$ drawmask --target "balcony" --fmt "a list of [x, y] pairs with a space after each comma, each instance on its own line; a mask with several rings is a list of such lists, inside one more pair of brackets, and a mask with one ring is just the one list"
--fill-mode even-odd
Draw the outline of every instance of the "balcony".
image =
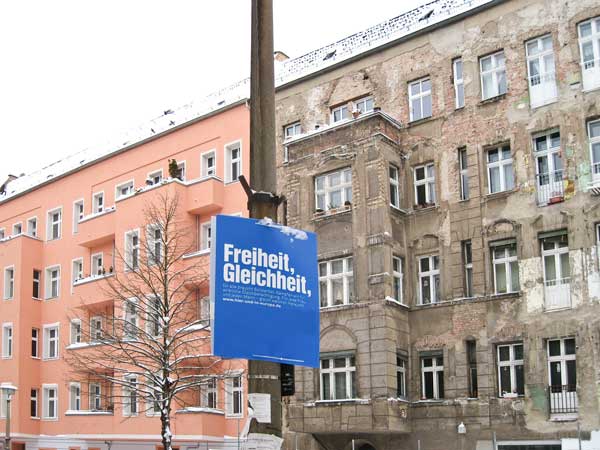
[[530, 97], [530, 102], [531, 108], [536, 108], [556, 101], [558, 95], [555, 76], [555, 72], [549, 72], [549, 73], [533, 75], [529, 77]]
[[596, 196], [600, 196], [600, 162], [592, 163], [592, 181], [589, 183], [588, 190], [592, 195]]
[[544, 173], [536, 175], [537, 197], [537, 204], [541, 206], [558, 203], [564, 201], [565, 183], [563, 179], [563, 170], [558, 170], [553, 172]]
[[98, 213], [86, 216], [78, 223], [78, 232], [75, 238], [76, 244], [89, 248], [96, 247], [100, 245], [114, 240], [115, 230], [115, 206], [105, 209], [102, 213]]
[[555, 310], [569, 308], [571, 307], [570, 284], [570, 278], [566, 278], [544, 281], [545, 307], [546, 310]]
[[548, 397], [550, 418], [556, 420], [572, 420], [576, 418], [578, 413], [578, 398], [575, 385], [551, 385], [548, 390]]
[[224, 204], [224, 185], [223, 181], [215, 177], [189, 181], [186, 185], [186, 208], [189, 213], [198, 215], [213, 213], [222, 209]]
[[596, 60], [591, 60], [581, 63], [582, 68], [582, 72], [583, 90], [588, 91], [600, 88], [600, 59], [594, 59]]

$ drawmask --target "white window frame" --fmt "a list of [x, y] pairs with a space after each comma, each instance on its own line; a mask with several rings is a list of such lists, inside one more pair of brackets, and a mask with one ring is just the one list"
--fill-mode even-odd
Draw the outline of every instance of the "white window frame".
[[[404, 355], [396, 354], [396, 373], [397, 387], [396, 394], [397, 398], [407, 398], [407, 374], [408, 360]], [[398, 381], [400, 377], [402, 381], [401, 385]]]
[[[486, 100], [494, 98], [504, 94], [508, 91], [508, 81], [506, 75], [506, 59], [504, 54], [504, 50], [500, 50], [495, 53], [483, 56], [479, 58], [481, 91], [482, 93], [482, 100]], [[492, 80], [493, 91], [487, 96], [485, 95], [484, 88], [484, 77], [491, 76]], [[500, 77], [498, 76], [503, 73], [504, 75], [506, 91], [502, 92], [501, 93], [499, 81]], [[491, 59], [491, 69], [484, 71], [483, 68], [483, 60]], [[503, 64], [499, 65], [498, 60], [501, 55]]]
[[293, 137], [302, 133], [301, 121], [297, 121], [292, 123], [285, 126], [284, 127], [284, 140], [287, 140]]
[[330, 119], [332, 124], [338, 123], [347, 120], [349, 120], [351, 116], [351, 112], [348, 103], [341, 105], [337, 106], [330, 109]]
[[[225, 416], [229, 418], [234, 417], [243, 417], [244, 384], [242, 374], [238, 375], [230, 375], [226, 377], [224, 381], [225, 386], [226, 406]], [[235, 411], [236, 395], [239, 400], [239, 411]], [[239, 386], [234, 386], [235, 380], [239, 380]]]
[[145, 329], [147, 334], [152, 337], [157, 337], [162, 335], [160, 326], [161, 318], [162, 307], [161, 298], [153, 295], [148, 295], [145, 301], [146, 306]]
[[124, 375], [124, 380], [126, 384], [122, 385], [123, 397], [123, 416], [128, 417], [137, 416], [139, 413], [139, 398], [138, 391], [139, 381], [137, 375], [132, 374]]
[[212, 230], [211, 225], [211, 221], [200, 224], [200, 250], [207, 250], [211, 248]]
[[88, 396], [89, 404], [89, 411], [103, 411], [102, 403], [102, 385], [97, 382], [90, 382], [89, 385], [89, 392]]
[[[201, 165], [201, 178], [216, 177], [217, 175], [217, 149], [212, 149], [205, 152], [201, 153], [200, 157]], [[212, 165], [208, 164], [209, 160], [212, 156]]]
[[79, 280], [83, 279], [84, 266], [83, 259], [81, 256], [80, 258], [76, 258], [72, 260], [71, 269], [71, 281], [72, 286]]
[[[519, 283], [516, 287], [512, 285], [512, 271], [513, 273], [512, 263], [516, 263], [516, 269], [518, 274], [519, 269], [516, 240], [512, 240], [509, 242], [498, 244], [492, 243], [491, 247], [493, 279], [494, 283], [494, 293], [497, 295], [519, 292], [520, 288], [520, 281], [518, 277]], [[505, 274], [506, 278], [505, 282], [506, 288], [506, 292], [499, 292], [498, 287], [498, 276], [496, 268], [498, 266], [504, 266]], [[504, 251], [504, 256], [497, 258], [496, 255], [496, 250], [503, 247]], [[511, 256], [509, 247], [511, 247], [514, 246], [515, 254]]]
[[[413, 170], [414, 185], [415, 205], [436, 204], [435, 167], [434, 162], [423, 164], [424, 165], [415, 166]], [[426, 204], [418, 203], [418, 187], [423, 185], [425, 186], [425, 196]], [[417, 170], [422, 168], [424, 172], [424, 178], [417, 180]]]
[[146, 182], [151, 181], [151, 183], [145, 183], [148, 185], [153, 186], [157, 185], [161, 183], [163, 179], [163, 169], [161, 168], [148, 173], [146, 178]]
[[[139, 269], [140, 263], [140, 229], [133, 229], [125, 232], [124, 244], [125, 242], [125, 272], [135, 271]], [[133, 244], [133, 238], [137, 236], [137, 244]]]
[[458, 149], [459, 173], [459, 186], [460, 190], [459, 193], [461, 201], [468, 200], [470, 197], [468, 169], [468, 155], [466, 147], [462, 147]]
[[210, 377], [207, 381], [205, 385], [202, 386], [201, 391], [201, 407], [214, 409], [218, 408], [218, 377]]
[[81, 319], [71, 319], [70, 324], [70, 343], [71, 345], [75, 344], [79, 344], [83, 342], [82, 327], [82, 323]]
[[[568, 373], [567, 368], [567, 361], [577, 361], [577, 343], [575, 338], [571, 336], [572, 337], [556, 338], [548, 339], [546, 344], [547, 354], [548, 385], [552, 387], [551, 380], [551, 363], [556, 362], [560, 363], [561, 383], [560, 387], [571, 384], [566, 382]], [[560, 341], [560, 355], [550, 356], [550, 342]], [[575, 354], [566, 354], [565, 343], [566, 340], [573, 340], [575, 345]]]
[[[515, 347], [520, 346], [522, 347], [521, 353], [524, 355], [524, 347], [522, 341], [509, 344], [503, 344], [497, 345], [496, 354], [497, 363], [498, 391], [498, 397], [512, 397], [516, 395], [522, 396], [524, 394], [518, 394], [517, 378], [516, 373], [516, 367], [524, 365], [524, 359], [516, 359]], [[509, 367], [510, 372], [509, 377], [510, 375], [511, 392], [506, 392], [502, 391], [502, 385], [501, 372], [503, 367]], [[509, 348], [509, 361], [500, 361], [500, 348]], [[524, 367], [523, 369], [523, 379], [525, 376]], [[524, 379], [522, 384], [525, 384]]]
[[[42, 384], [42, 399], [43, 397], [42, 406], [43, 409], [42, 414], [42, 420], [58, 420], [58, 384]], [[50, 400], [52, 399], [54, 402], [54, 407], [52, 411], [52, 415], [47, 414], [49, 411]], [[49, 397], [50, 391], [51, 389], [55, 395], [51, 398]]]
[[465, 284], [465, 297], [469, 298], [473, 297], [473, 267], [472, 244], [471, 239], [463, 241], [461, 247], [463, 259], [464, 276]]
[[[186, 179], [186, 161], [184, 160], [182, 161], [176, 161], [177, 165], [177, 171], [181, 173], [181, 177], [180, 181], [184, 182]], [[179, 179], [178, 176], [177, 179]]]
[[102, 323], [102, 316], [92, 316], [90, 319], [90, 341], [95, 342], [99, 341], [103, 338]]
[[[59, 352], [60, 342], [60, 327], [58, 322], [53, 324], [47, 324], [43, 325], [43, 360], [55, 360], [59, 358], [60, 350]], [[52, 342], [56, 343], [55, 344], [55, 354], [52, 356], [50, 351]], [[52, 330], [56, 330], [56, 336], [53, 338], [49, 337]]]
[[352, 102], [353, 109], [353, 113], [359, 112], [357, 113], [363, 114], [368, 113], [373, 111], [375, 106], [373, 96], [369, 95], [358, 99]]
[[[40, 334], [40, 329], [35, 327], [32, 327], [31, 338], [31, 347], [30, 349], [32, 354], [30, 356], [35, 359], [40, 359], [40, 349], [39, 345], [41, 337]], [[35, 356], [33, 353], [34, 348], [35, 350]]]
[[[30, 417], [33, 418], [39, 418], [39, 389], [37, 388], [31, 388], [30, 391]], [[31, 415], [31, 406], [35, 404], [35, 415]]]
[[[331, 209], [343, 207], [346, 201], [352, 202], [352, 171], [351, 166], [336, 170], [315, 177], [315, 209], [320, 209], [323, 211], [327, 211]], [[339, 193], [340, 197], [340, 205], [332, 203], [332, 194]], [[339, 177], [339, 184], [332, 185], [332, 180], [335, 177]], [[322, 180], [322, 188], [318, 186]]]
[[[356, 369], [356, 359], [354, 354], [339, 354], [341, 355], [321, 356], [320, 361], [319, 386], [320, 392], [320, 400], [325, 401], [347, 400], [355, 398], [357, 390]], [[347, 395], [345, 398], [336, 399], [336, 379], [335, 374], [344, 373], [345, 390]], [[329, 377], [329, 392], [326, 399], [324, 388], [324, 378]], [[345, 359], [344, 367], [335, 367], [335, 359]], [[327, 361], [328, 367], [324, 367], [323, 361]]]
[[4, 268], [4, 279], [3, 300], [11, 300], [14, 298], [15, 290], [15, 266], [11, 265]]
[[[225, 182], [230, 183], [237, 182], [239, 176], [243, 174], [243, 155], [242, 144], [241, 139], [233, 142], [229, 143], [224, 146], [225, 150]], [[237, 177], [233, 178], [233, 169], [232, 171], [234, 165], [237, 165]], [[232, 157], [232, 153], [236, 148], [238, 151], [238, 156], [235, 158]]]
[[[418, 257], [417, 261], [418, 265], [417, 269], [419, 290], [419, 305], [434, 304], [440, 302], [440, 294], [436, 286], [436, 276], [438, 280], [438, 285], [441, 282], [439, 264], [439, 255], [427, 255]], [[424, 303], [423, 286], [422, 280], [427, 278], [429, 279], [430, 293], [430, 303]], [[429, 270], [422, 272], [421, 269], [421, 260], [429, 260]]]
[[73, 229], [72, 231], [75, 235], [78, 231], [78, 225], [85, 216], [85, 205], [84, 200], [85, 199], [81, 198], [73, 202], [73, 221], [72, 225]]
[[39, 237], [38, 236], [38, 223], [37, 216], [34, 216], [27, 219], [27, 228], [26, 232], [28, 236], [35, 238]]
[[[162, 240], [162, 227], [158, 224], [147, 225], [146, 235], [147, 245], [147, 265], [155, 265], [160, 263], [163, 261], [164, 253], [164, 248]], [[159, 233], [158, 239], [156, 234], [157, 230]]]
[[22, 234], [23, 234], [23, 224], [20, 220], [19, 222], [14, 223], [12, 227], [12, 235], [14, 236], [18, 236]]
[[[511, 146], [507, 144], [504, 144], [486, 149], [485, 153], [486, 159], [486, 167], [488, 186], [488, 194], [493, 194], [501, 192], [506, 192], [515, 189], [514, 170], [512, 152]], [[499, 190], [492, 191], [491, 178], [491, 171], [496, 168], [498, 169], [500, 176], [499, 175], [500, 185]], [[498, 160], [490, 163], [490, 154], [493, 152], [497, 152], [498, 156]], [[510, 157], [505, 159], [502, 158], [505, 149], [508, 149], [510, 153]], [[507, 173], [509, 166], [510, 168], [510, 178], [511, 176], [510, 184], [513, 184], [509, 188], [509, 180]]]
[[[440, 397], [440, 382], [439, 384], [440, 376], [441, 372], [442, 382], [443, 383], [444, 372], [443, 355], [439, 354], [440, 355], [426, 356], [420, 356], [421, 368], [421, 386], [422, 384], [421, 395], [424, 400], [426, 398], [425, 373], [432, 372], [433, 374], [433, 398], [427, 400], [438, 400], [444, 398], [445, 393], [441, 393], [442, 395]], [[425, 359], [432, 359], [432, 366], [425, 366]], [[438, 365], [437, 359], [442, 357], [442, 365]], [[445, 390], [445, 384], [444, 387]]]
[[[46, 279], [45, 288], [45, 299], [48, 300], [52, 299], [59, 298], [61, 289], [60, 290], [61, 280], [61, 265], [54, 265], [45, 268], [45, 281]], [[56, 282], [56, 295], [54, 295], [53, 288], [53, 283]], [[57, 277], [55, 277], [51, 274], [55, 271], [57, 271]]]
[[81, 392], [81, 383], [77, 382], [69, 382], [69, 411], [81, 411], [82, 402], [81, 404], [82, 397]]
[[[432, 85], [430, 76], [427, 76], [409, 83], [408, 84], [409, 112], [410, 122], [412, 122], [432, 117], [433, 110], [432, 93]], [[414, 100], [419, 102], [421, 112], [419, 116], [416, 115], [413, 106]], [[425, 116], [424, 105], [427, 98], [429, 98], [430, 114]], [[412, 87], [417, 85], [419, 86], [419, 92], [415, 94], [412, 94]], [[429, 89], [424, 89], [423, 85], [425, 82], [429, 82]]]
[[[62, 234], [62, 206], [61, 206], [47, 211], [46, 218], [47, 216], [46, 240], [48, 241], [57, 240], [61, 238]], [[55, 224], [57, 227], [57, 233], [55, 236], [53, 232]], [[53, 216], [57, 213], [59, 214], [57, 221]]]
[[392, 292], [394, 296], [394, 299], [400, 303], [404, 304], [403, 289], [403, 260], [401, 257], [393, 255], [392, 258], [392, 274], [393, 288]]
[[93, 193], [92, 200], [92, 207], [93, 205], [92, 213], [94, 214], [98, 214], [102, 213], [106, 209], [104, 191], [101, 191]]
[[390, 165], [388, 169], [389, 180], [390, 196], [390, 205], [395, 208], [400, 209], [400, 193], [399, 170], [395, 165]]
[[104, 259], [103, 252], [99, 252], [91, 255], [91, 274], [94, 276], [100, 276], [102, 275], [102, 271], [104, 268]]
[[[552, 129], [532, 135], [532, 143], [535, 162], [536, 186], [538, 197], [538, 205], [548, 204], [549, 199], [553, 197], [557, 194], [564, 195], [563, 184], [563, 166], [561, 153], [560, 134], [560, 129]], [[546, 160], [547, 171], [540, 174], [540, 162], [541, 158]], [[538, 149], [538, 141], [541, 137], [546, 144], [546, 149]], [[553, 135], [558, 135], [558, 146], [553, 146]]]
[[[41, 281], [42, 271], [36, 268], [32, 269], [32, 298], [37, 300], [41, 300], [42, 291], [41, 287], [42, 289]], [[37, 296], [34, 295], [34, 291], [33, 287], [37, 284], [37, 288], [38, 294]], [[36, 273], [37, 271], [38, 276], [37, 278], [35, 277]]]
[[[153, 386], [159, 390], [154, 390], [155, 394], [147, 393], [145, 396], [145, 412], [147, 417], [151, 417], [160, 416], [162, 392], [160, 386], [156, 383], [155, 379], [149, 375], [144, 378], [146, 378], [146, 382], [149, 387]], [[153, 389], [148, 389], [151, 391]], [[155, 398], [158, 397], [158, 400]]]
[[[554, 248], [547, 250], [544, 249], [544, 241], [553, 239], [550, 237], [540, 239], [544, 281], [545, 286], [553, 286], [565, 284], [570, 284], [571, 274], [571, 268], [568, 238], [567, 239], [567, 246], [561, 247], [555, 240], [554, 244]], [[554, 260], [557, 278], [548, 281], [545, 262], [547, 256], [552, 256]], [[563, 253], [568, 255], [569, 274], [568, 278], [563, 276], [564, 269], [561, 256]]]
[[[453, 82], [455, 97], [455, 109], [459, 109], [465, 106], [464, 76], [464, 66], [463, 62], [462, 57], [457, 57], [452, 61], [453, 75]], [[460, 75], [459, 77], [458, 68], [460, 63]]]
[[[549, 104], [557, 100], [555, 65], [552, 36], [550, 33], [542, 36], [531, 39], [525, 42], [527, 64], [528, 84], [530, 96], [530, 106], [534, 108]], [[543, 87], [543, 90], [552, 94], [546, 98], [542, 98], [541, 101], [535, 101], [533, 96], [536, 96], [536, 86]], [[531, 73], [531, 63], [538, 62], [539, 72], [537, 75]], [[534, 44], [538, 53], [530, 55], [530, 44]], [[550, 42], [550, 48], [545, 50], [543, 44], [548, 38]], [[550, 55], [552, 68], [546, 67]]]
[[14, 352], [14, 328], [12, 322], [7, 322], [2, 324], [2, 359], [12, 359]]
[[[582, 73], [584, 91], [593, 90], [600, 87], [600, 15], [589, 19], [578, 24], [578, 38], [580, 54], [580, 62]], [[592, 41], [592, 46], [593, 60], [585, 62], [584, 57], [583, 46]], [[582, 38], [582, 27], [590, 23], [590, 27], [591, 35]]]
[[5, 234], [5, 228], [0, 228], [0, 239], [4, 239], [6, 237]]
[[[353, 266], [353, 259], [351, 255], [350, 257], [338, 258], [319, 262], [319, 279], [320, 287], [324, 282], [326, 285], [326, 300], [327, 304], [324, 307], [321, 303], [321, 308], [324, 308], [350, 304], [355, 301]], [[338, 304], [333, 304], [333, 281], [342, 279], [342, 303]], [[332, 274], [332, 264], [338, 262], [342, 262], [342, 272], [340, 273]], [[321, 267], [326, 267], [326, 275], [321, 275]]]
[[137, 298], [128, 298], [124, 303], [123, 315], [124, 323], [124, 327], [123, 331], [124, 335], [124, 339], [129, 340], [135, 340], [139, 332], [140, 324], [140, 319], [139, 302]]
[[589, 152], [591, 165], [592, 177], [592, 182], [595, 184], [600, 182], [600, 155], [598, 161], [595, 161], [594, 158], [593, 149], [595, 145], [599, 147], [599, 154], [600, 152], [600, 131], [597, 136], [592, 137], [592, 125], [597, 125], [600, 129], [600, 119], [595, 120], [588, 120], [586, 126], [587, 130], [587, 134], [589, 142]]
[[[124, 182], [120, 183], [115, 186], [115, 202], [129, 197], [133, 195], [135, 191], [134, 179], [131, 179]], [[122, 193], [123, 189], [125, 189], [128, 191], [126, 193]]]

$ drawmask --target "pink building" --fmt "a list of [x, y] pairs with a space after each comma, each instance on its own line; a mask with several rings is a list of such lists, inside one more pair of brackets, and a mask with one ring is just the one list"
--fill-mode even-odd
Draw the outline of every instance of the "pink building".
[[[121, 268], [114, 260], [115, 250], [122, 252], [128, 232], [138, 227], [143, 208], [161, 193], [178, 193], [180, 214], [194, 232], [195, 249], [185, 257], [185, 264], [208, 266], [210, 239], [210, 217], [216, 213], [247, 215], [246, 197], [237, 179], [238, 174], [249, 175], [249, 113], [246, 82], [176, 111], [165, 111], [164, 115], [117, 142], [86, 150], [36, 172], [5, 183], [0, 194], [0, 318], [1, 336], [0, 383], [11, 383], [19, 388], [11, 404], [13, 449], [101, 450], [152, 449], [160, 447], [160, 425], [158, 417], [146, 413], [142, 397], [126, 405], [111, 402], [110, 395], [121, 387], [110, 388], [92, 380], [72, 380], [67, 361], [70, 352], [86, 351], [81, 331], [73, 321], [73, 310], [77, 309], [93, 323], [94, 311], [121, 307], [109, 303], [99, 285]], [[227, 366], [218, 366], [215, 381], [198, 393], [191, 393], [183, 404], [174, 405], [171, 426], [176, 448], [237, 448], [237, 436], [245, 423], [246, 385], [246, 361], [229, 361]], [[196, 316], [204, 320], [207, 291], [193, 285]], [[5, 398], [0, 400], [0, 431], [4, 431], [6, 412]], [[177, 161], [180, 179], [170, 177], [168, 165], [172, 159]]]

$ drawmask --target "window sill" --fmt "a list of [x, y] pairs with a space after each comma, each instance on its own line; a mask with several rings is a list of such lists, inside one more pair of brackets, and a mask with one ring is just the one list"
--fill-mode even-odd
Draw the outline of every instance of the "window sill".
[[352, 205], [345, 205], [338, 208], [330, 209], [326, 211], [320, 212], [314, 212], [312, 219], [314, 221], [325, 220], [329, 218], [337, 216], [348, 213], [352, 211]]
[[109, 277], [114, 276], [114, 273], [109, 272], [109, 273], [98, 275], [94, 275], [76, 280], [73, 283], [73, 287], [85, 284], [104, 279]]
[[421, 213], [425, 213], [439, 209], [439, 205], [435, 204], [426, 205], [428, 206], [422, 205], [424, 206], [417, 205], [413, 205], [413, 210], [415, 214]]
[[492, 200], [499, 199], [507, 197], [516, 192], [517, 192], [517, 189], [512, 188], [514, 189], [508, 190], [507, 190], [491, 193], [486, 194], [484, 198], [487, 200]]
[[69, 410], [65, 411], [65, 416], [87, 416], [91, 415], [100, 416], [111, 416], [115, 414], [111, 411], [103, 411], [83, 410]]
[[392, 211], [398, 214], [401, 214], [405, 215], [409, 214], [409, 211], [405, 209], [398, 207], [394, 205], [390, 204], [390, 207]]
[[578, 413], [566, 413], [558, 414], [554, 413], [556, 414], [551, 414], [549, 420], [551, 422], [573, 422], [577, 421], [579, 417]]
[[530, 102], [530, 109], [532, 110], [536, 110], [545, 106], [547, 106], [555, 103], [558, 101], [558, 97], [555, 98], [544, 103], [538, 104], [531, 104]]
[[202, 407], [188, 407], [174, 411], [178, 414], [182, 413], [183, 414], [195, 414], [204, 413], [220, 415], [225, 415], [225, 412], [222, 410], [214, 408]]
[[406, 304], [395, 299], [391, 297], [385, 297], [385, 301], [393, 304], [404, 308], [407, 310], [411, 308]]
[[411, 403], [411, 404], [416, 405], [438, 404], [442, 404], [447, 400], [442, 398], [440, 399], [423, 399], [412, 402]]
[[202, 249], [195, 252], [190, 253], [182, 255], [182, 259], [187, 259], [205, 255], [210, 254], [210, 248], [206, 248], [208, 249]]
[[506, 98], [507, 94], [508, 93], [503, 93], [496, 96], [481, 100], [478, 104], [479, 106], [483, 106], [488, 104], [497, 102]]
[[55, 422], [59, 420], [58, 417], [45, 417], [41, 418], [42, 421], [46, 421], [51, 422], [49, 421]]
[[224, 185], [230, 185], [235, 183], [239, 183], [239, 180], [237, 179], [235, 180], [224, 181]]
[[500, 399], [514, 401], [512, 400], [517, 400], [524, 399], [525, 396], [524, 395], [514, 394], [507, 394], [505, 395], [497, 397]]
[[415, 120], [411, 120], [413, 121], [408, 122], [407, 127], [412, 127], [416, 126], [432, 121], [436, 119], [434, 116], [430, 116], [422, 118]]
[[55, 361], [59, 360], [59, 357], [46, 357], [48, 358], [43, 358], [42, 361]]
[[357, 304], [355, 303], [345, 303], [345, 304], [320, 307], [319, 311], [322, 312], [339, 311], [341, 310], [350, 309], [357, 306]]
[[225, 412], [225, 418], [228, 419], [240, 419], [244, 417], [243, 414], [226, 414]]
[[314, 402], [314, 406], [334, 406], [344, 404], [370, 404], [372, 400], [368, 399], [354, 398], [352, 399], [344, 399], [322, 400], [318, 400]]

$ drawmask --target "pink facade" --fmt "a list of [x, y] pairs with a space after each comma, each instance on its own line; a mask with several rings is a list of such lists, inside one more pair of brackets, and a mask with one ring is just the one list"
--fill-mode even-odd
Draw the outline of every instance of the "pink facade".
[[[247, 215], [246, 198], [240, 183], [232, 180], [237, 170], [249, 177], [249, 112], [246, 103], [242, 101], [188, 123], [101, 157], [65, 174], [55, 173], [52, 178], [30, 189], [0, 198], [0, 230], [4, 230], [4, 238], [0, 240], [0, 320], [2, 347], [0, 363], [0, 382], [10, 382], [19, 388], [12, 402], [12, 436], [14, 449], [99, 449], [158, 448], [160, 427], [159, 419], [142, 412], [129, 418], [120, 404], [94, 410], [89, 389], [82, 389], [78, 409], [73, 410], [70, 371], [65, 358], [69, 352], [86, 351], [71, 344], [70, 326], [74, 311], [90, 316], [99, 309], [118, 308], [105, 298], [100, 286], [112, 270], [122, 270], [114, 260], [114, 249], [122, 251], [126, 232], [139, 226], [143, 208], [160, 193], [178, 194], [180, 215], [194, 232], [195, 251], [186, 256], [185, 263], [209, 267], [207, 224], [214, 213]], [[235, 447], [238, 434], [245, 424], [245, 406], [233, 411], [222, 378], [217, 379], [215, 404], [203, 405], [199, 394], [190, 395], [191, 403], [174, 406], [172, 425], [175, 445], [182, 450], [190, 446], [203, 448], [211, 441], [210, 448]], [[246, 404], [246, 361], [229, 361], [216, 369], [241, 375], [241, 406]], [[168, 164], [172, 158], [183, 166], [182, 181], [170, 178]], [[202, 315], [201, 304], [208, 292], [191, 285], [196, 294], [198, 317]], [[0, 432], [5, 430], [5, 409], [0, 411]], [[81, 275], [74, 274], [78, 259], [84, 261]], [[52, 346], [56, 335], [58, 339], [58, 356]]]

